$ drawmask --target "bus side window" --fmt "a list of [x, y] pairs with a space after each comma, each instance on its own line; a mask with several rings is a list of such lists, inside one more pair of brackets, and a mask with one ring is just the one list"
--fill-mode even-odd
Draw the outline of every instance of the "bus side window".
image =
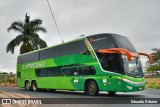
[[74, 74], [73, 70], [71, 69], [73, 68], [65, 68], [61, 70], [63, 71], [62, 72], [67, 76], [73, 76]]
[[89, 66], [88, 69], [88, 75], [94, 75], [96, 72], [94, 67], [93, 66]]
[[40, 76], [42, 77], [46, 77], [48, 73], [47, 70], [48, 69], [43, 68], [45, 69], [40, 69]]
[[49, 68], [47, 69], [48, 73], [48, 77], [55, 76], [57, 76], [56, 69], [54, 68]]
[[35, 72], [37, 77], [46, 77], [47, 75], [47, 69], [45, 68], [41, 68], [43, 69], [36, 69]]
[[80, 67], [79, 70], [79, 75], [85, 75], [85, 71], [84, 67]]
[[39, 77], [40, 75], [40, 69], [36, 69], [35, 72], [36, 76]]
[[84, 67], [80, 67], [78, 73], [79, 71], [79, 75], [95, 75], [96, 72], [94, 67], [92, 66], [86, 66]]
[[56, 67], [57, 76], [63, 76], [63, 74], [61, 70], [61, 67]]
[[79, 75], [79, 71], [78, 73], [79, 69], [80, 68], [72, 68], [73, 73], [74, 71], [74, 76], [75, 76]]

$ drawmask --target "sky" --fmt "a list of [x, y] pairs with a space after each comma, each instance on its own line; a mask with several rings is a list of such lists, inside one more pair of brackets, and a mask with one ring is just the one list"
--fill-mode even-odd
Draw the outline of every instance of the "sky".
[[[128, 37], [133, 44], [136, 48], [138, 52], [142, 52], [151, 53], [151, 49], [156, 47], [160, 48], [159, 43], [160, 45], [160, 16], [159, 12], [160, 8], [160, 0], [49, 0], [52, 9], [57, 23], [63, 39], [65, 41], [73, 40], [74, 39], [81, 35], [89, 35], [101, 33], [113, 33], [122, 35]], [[47, 2], [47, 0], [0, 0], [0, 71], [7, 72], [15, 72], [16, 67], [17, 57], [19, 54], [19, 47], [15, 48], [15, 54], [6, 53], [6, 47], [8, 43], [18, 35], [18, 33], [12, 31], [7, 33], [7, 29], [11, 24], [12, 22], [20, 20], [24, 21], [25, 15], [27, 12], [29, 16], [30, 14], [31, 19], [39, 18], [43, 20], [43, 26], [47, 29], [47, 33], [39, 33], [40, 37], [47, 42], [48, 46], [52, 46], [61, 43], [61, 40], [56, 29], [56, 27], [51, 15]], [[146, 60], [143, 56], [141, 61], [147, 61]]]

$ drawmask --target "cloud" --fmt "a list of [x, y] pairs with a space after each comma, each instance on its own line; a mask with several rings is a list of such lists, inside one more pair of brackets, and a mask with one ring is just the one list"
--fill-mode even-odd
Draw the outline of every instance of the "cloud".
[[[72, 40], [78, 36], [83, 35], [87, 35], [101, 33], [116, 33], [128, 37], [136, 47], [138, 51], [147, 52], [151, 52], [150, 49], [155, 47], [159, 47], [160, 39], [160, 24], [159, 22], [160, 16], [159, 12], [160, 8], [159, 3], [160, 5], [160, 0], [122, 0], [124, 1], [116, 0], [75, 0], [53, 0], [55, 1], [49, 0], [54, 13], [57, 23], [62, 35], [64, 41]], [[8, 28], [13, 21], [20, 20], [24, 20], [24, 15], [25, 17], [26, 12], [30, 15], [32, 19], [37, 18], [41, 18], [43, 21], [43, 25], [47, 28], [48, 32], [47, 34], [39, 33], [42, 39], [44, 39], [48, 44], [50, 46], [61, 43], [60, 37], [59, 37], [54, 23], [46, 0], [0, 0], [0, 11], [1, 15], [0, 20], [0, 36], [1, 40], [0, 55], [0, 71], [4, 70], [7, 71], [13, 71], [16, 60], [19, 53], [19, 47], [17, 47], [14, 55], [6, 53], [6, 45], [14, 38], [19, 34], [15, 32], [8, 33], [6, 29]]]

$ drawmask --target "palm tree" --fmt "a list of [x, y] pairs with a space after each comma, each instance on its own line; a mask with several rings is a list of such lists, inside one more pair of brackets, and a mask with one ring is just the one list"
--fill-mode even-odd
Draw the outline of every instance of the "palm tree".
[[6, 48], [7, 54], [10, 51], [13, 55], [14, 51], [14, 48], [17, 46], [21, 45], [20, 48], [20, 54], [21, 54], [35, 50], [42, 48], [47, 47], [47, 45], [45, 41], [41, 39], [37, 33], [37, 32], [42, 31], [44, 33], [48, 32], [47, 31], [42, 25], [41, 27], [42, 21], [41, 19], [36, 19], [30, 20], [30, 15], [29, 17], [26, 13], [25, 17], [25, 21], [24, 22], [20, 21], [13, 22], [9, 28], [8, 29], [7, 28], [8, 32], [12, 30], [18, 32], [19, 34], [18, 36], [9, 42]]

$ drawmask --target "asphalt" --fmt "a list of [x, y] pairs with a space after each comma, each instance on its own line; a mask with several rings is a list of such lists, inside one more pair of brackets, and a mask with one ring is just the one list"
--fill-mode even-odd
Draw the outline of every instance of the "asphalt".
[[[26, 91], [22, 88], [16, 87], [0, 87], [0, 90], [4, 91], [9, 92], [20, 94], [24, 94], [30, 96], [34, 98], [116, 98], [122, 99], [129, 98], [160, 98], [160, 90], [152, 89], [147, 89], [143, 91], [127, 93], [118, 92], [115, 96], [111, 96], [106, 92], [102, 92], [97, 96], [90, 96], [83, 93], [85, 92], [81, 91], [67, 91], [59, 90], [55, 92], [53, 92], [45, 90], [41, 90], [37, 92], [30, 91]], [[137, 106], [146, 107], [159, 107], [160, 105], [156, 104], [71, 104], [73, 105], [67, 104], [54, 104], [54, 107], [65, 107], [63, 106], [70, 107], [75, 107], [73, 106], [79, 107], [83, 106], [84, 107], [116, 107], [133, 107]], [[47, 104], [47, 107], [53, 107], [53, 105]], [[41, 107], [46, 106], [44, 105], [37, 105]]]
[[10, 92], [24, 94], [28, 95], [35, 98], [96, 98], [103, 97], [108, 98], [113, 97], [111, 98], [115, 97], [118, 98], [116, 97], [121, 97], [126, 98], [124, 97], [143, 98], [160, 98], [160, 90], [154, 89], [147, 89], [143, 91], [135, 92], [129, 92], [127, 93], [119, 92], [115, 95], [117, 96], [111, 96], [106, 92], [99, 92], [101, 93], [97, 96], [90, 96], [83, 93], [85, 92], [81, 91], [72, 91], [58, 90], [55, 92], [45, 90], [41, 90], [37, 92], [29, 91], [24, 90], [23, 88], [15, 87], [0, 87], [0, 90]]

